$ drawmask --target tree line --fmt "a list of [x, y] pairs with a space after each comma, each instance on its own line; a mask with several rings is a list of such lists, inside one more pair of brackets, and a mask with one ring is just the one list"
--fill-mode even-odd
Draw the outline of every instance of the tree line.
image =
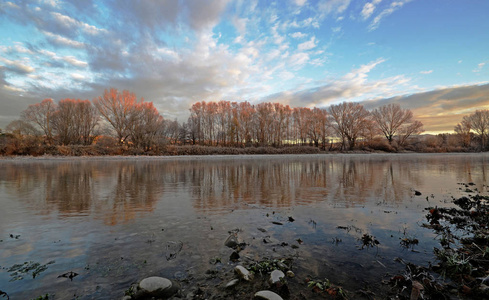
[[[50, 98], [27, 107], [21, 114], [20, 119], [12, 122], [7, 126], [0, 145], [3, 153], [15, 153], [4, 148], [71, 146], [89, 146], [93, 145], [131, 149], [138, 149], [140, 153], [150, 152], [160, 154], [169, 145], [192, 145], [240, 148], [259, 147], [312, 146], [322, 150], [352, 150], [366, 147], [373, 150], [395, 151], [405, 149], [416, 150], [412, 145], [420, 142], [412, 138], [423, 132], [423, 125], [419, 120], [415, 120], [411, 110], [401, 108], [400, 104], [388, 104], [369, 111], [360, 103], [344, 102], [332, 105], [328, 108], [291, 107], [280, 103], [265, 102], [254, 105], [248, 102], [235, 102], [227, 101], [209, 102], [201, 101], [192, 105], [187, 122], [181, 123], [163, 118], [153, 104], [137, 98], [135, 94], [127, 90], [121, 91], [112, 88], [104, 91], [103, 95], [92, 100], [64, 99], [56, 103]], [[442, 143], [434, 142], [466, 149], [486, 150], [489, 130], [489, 110], [478, 110], [472, 114], [467, 116], [454, 128], [455, 134], [449, 137], [441, 135]]]

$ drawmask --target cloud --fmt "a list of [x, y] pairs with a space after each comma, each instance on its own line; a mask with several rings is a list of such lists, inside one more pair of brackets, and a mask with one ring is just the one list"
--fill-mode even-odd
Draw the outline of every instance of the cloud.
[[84, 48], [85, 44], [84, 43], [73, 40], [63, 37], [63, 36], [51, 33], [52, 32], [43, 31], [43, 33], [49, 41], [50, 41], [55, 44], [60, 46], [64, 46], [74, 48]]
[[291, 36], [293, 38], [300, 39], [308, 36], [307, 35], [307, 34], [300, 32], [293, 32], [295, 33], [290, 33], [289, 36]]
[[385, 9], [380, 12], [373, 20], [368, 27], [368, 31], [372, 31], [378, 28], [382, 19], [390, 15], [396, 11], [401, 8], [407, 3], [413, 1], [411, 0], [399, 0], [393, 2]]
[[375, 0], [371, 2], [367, 2], [364, 6], [361, 12], [362, 18], [365, 20], [369, 18], [373, 13], [375, 9], [377, 4], [378, 4], [383, 0]]
[[404, 108], [411, 109], [416, 119], [420, 120], [424, 125], [425, 130], [429, 132], [452, 132], [455, 125], [462, 120], [463, 116], [473, 113], [477, 109], [489, 109], [489, 99], [487, 96], [489, 93], [489, 83], [480, 85], [464, 85], [451, 87], [424, 92], [381, 99], [363, 102], [366, 108], [370, 109], [392, 103], [398, 103]]
[[34, 72], [35, 70], [34, 68], [24, 63], [19, 61], [15, 61], [0, 57], [0, 62], [4, 63], [5, 65], [5, 69], [11, 72], [21, 75], [23, 75]]
[[298, 46], [298, 50], [301, 51], [309, 50], [315, 48], [317, 45], [317, 40], [316, 42], [314, 35], [310, 40], [303, 43], [300, 43]]
[[298, 6], [302, 6], [308, 1], [306, 0], [293, 0], [294, 3]]
[[428, 70], [424, 71], [420, 71], [420, 74], [430, 74], [434, 71], [432, 70]]
[[360, 66], [339, 78], [334, 78], [324, 81], [322, 84], [309, 88], [297, 90], [290, 90], [274, 94], [267, 97], [265, 101], [280, 102], [285, 102], [293, 106], [306, 106], [310, 107], [315, 106], [324, 107], [335, 102], [351, 100], [357, 100], [360, 98], [367, 98], [375, 94], [388, 95], [396, 88], [406, 83], [409, 80], [401, 76], [396, 76], [380, 80], [368, 81], [368, 73], [377, 66], [385, 61], [382, 57], [376, 60]]
[[478, 73], [481, 72], [481, 71], [486, 64], [486, 62], [482, 62], [478, 64], [476, 69], [473, 70], [474, 73]]
[[318, 3], [318, 8], [323, 14], [327, 15], [332, 13], [334, 14], [338, 14], [344, 12], [348, 7], [350, 3], [350, 0], [323, 0]]
[[63, 60], [71, 65], [76, 67], [80, 67], [83, 68], [88, 66], [88, 63], [83, 61], [79, 60], [72, 56], [65, 56], [64, 58], [63, 56]]

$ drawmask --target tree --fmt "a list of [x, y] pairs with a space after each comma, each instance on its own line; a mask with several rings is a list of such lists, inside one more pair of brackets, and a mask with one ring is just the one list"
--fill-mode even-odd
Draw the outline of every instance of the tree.
[[356, 141], [360, 137], [366, 121], [370, 114], [360, 103], [343, 102], [339, 104], [330, 106], [329, 111], [332, 121], [332, 127], [336, 133], [342, 140], [342, 148], [343, 148], [346, 140], [348, 141], [350, 150], [354, 149]]
[[130, 128], [135, 125], [133, 124], [136, 120], [138, 115], [137, 107], [138, 101], [135, 94], [125, 90], [119, 93], [117, 89], [112, 88], [109, 90], [105, 90], [103, 96], [93, 99], [93, 103], [100, 113], [103, 118], [111, 125], [119, 142], [124, 143], [130, 134]]
[[470, 123], [471, 129], [476, 132], [475, 133], [479, 135], [481, 143], [481, 150], [487, 149], [486, 148], [487, 139], [489, 132], [489, 110], [476, 110], [474, 113], [468, 116], [468, 120]]
[[401, 127], [402, 126], [413, 122], [413, 113], [408, 109], [402, 109], [399, 104], [388, 104], [373, 110], [372, 113], [373, 118], [384, 135], [391, 145], [394, 136], [396, 135]]
[[404, 147], [406, 144], [409, 138], [413, 135], [419, 134], [424, 131], [423, 126], [423, 124], [419, 121], [417, 120], [410, 124], [405, 124], [399, 128], [398, 141], [398, 145], [402, 147]]
[[[18, 136], [40, 136], [41, 133], [32, 125], [28, 122], [21, 120], [15, 120], [11, 122], [6, 126], [6, 132], [8, 132]], [[1, 130], [0, 133], [1, 135]]]
[[52, 116], [56, 110], [56, 105], [52, 99], [45, 99], [40, 103], [27, 106], [29, 107], [21, 113], [21, 118], [22, 120], [36, 124], [43, 131], [46, 140], [48, 144], [51, 144], [53, 139], [51, 121]]
[[137, 117], [133, 123], [131, 128], [129, 129], [130, 133], [130, 138], [133, 143], [135, 147], [144, 149], [146, 152], [156, 145], [158, 136], [162, 136], [164, 128], [164, 120], [157, 110], [154, 106], [152, 102], [142, 102], [137, 104], [135, 108], [137, 115]]
[[462, 146], [465, 147], [469, 147], [471, 142], [471, 130], [472, 128], [470, 120], [468, 116], [464, 116], [460, 124], [459, 122], [455, 127], [454, 130], [460, 138]]

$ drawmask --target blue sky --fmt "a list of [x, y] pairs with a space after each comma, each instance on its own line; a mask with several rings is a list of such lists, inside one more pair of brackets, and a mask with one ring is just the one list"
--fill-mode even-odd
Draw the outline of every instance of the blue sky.
[[293, 106], [324, 107], [344, 101], [363, 102], [368, 109], [388, 103], [400, 103], [403, 107], [411, 109], [429, 132], [451, 131], [464, 115], [478, 109], [489, 109], [489, 1], [477, 0], [300, 0], [265, 1], [192, 0], [150, 1], [114, 0], [110, 1], [44, 0], [0, 0], [0, 129], [16, 118], [29, 105], [50, 97], [57, 101], [66, 98], [92, 99], [101, 95], [106, 88], [128, 89], [148, 101], [152, 101], [165, 118], [186, 120], [190, 106], [197, 101], [248, 101], [255, 103], [266, 101], [279, 102]]

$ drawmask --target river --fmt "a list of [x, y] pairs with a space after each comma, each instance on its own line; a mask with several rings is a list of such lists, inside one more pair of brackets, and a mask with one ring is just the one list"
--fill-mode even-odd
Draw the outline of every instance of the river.
[[[0, 159], [0, 289], [14, 299], [28, 299], [48, 294], [58, 299], [119, 299], [131, 284], [147, 276], [162, 276], [181, 282], [183, 288], [204, 283], [206, 271], [212, 269], [229, 273], [233, 266], [267, 258], [294, 257], [293, 270], [296, 276], [292, 279], [299, 287], [308, 278], [326, 278], [350, 291], [369, 286], [374, 289], [404, 267], [396, 258], [426, 266], [434, 260], [433, 248], [438, 246], [437, 238], [431, 230], [422, 227], [428, 206], [452, 206], [452, 199], [472, 192], [460, 183], [471, 183], [471, 189], [488, 194], [489, 154], [328, 154], [319, 155], [168, 157], [19, 158]], [[237, 232], [240, 241], [248, 244], [240, 254], [240, 262], [229, 262], [230, 250], [223, 245], [230, 232]], [[372, 235], [379, 243], [363, 249], [361, 239], [364, 234]], [[416, 238], [420, 244], [405, 249], [400, 242], [404, 238]], [[15, 264], [23, 264], [26, 268], [15, 273]], [[71, 280], [66, 276], [70, 271], [78, 274]], [[213, 285], [226, 284], [214, 278]]]

